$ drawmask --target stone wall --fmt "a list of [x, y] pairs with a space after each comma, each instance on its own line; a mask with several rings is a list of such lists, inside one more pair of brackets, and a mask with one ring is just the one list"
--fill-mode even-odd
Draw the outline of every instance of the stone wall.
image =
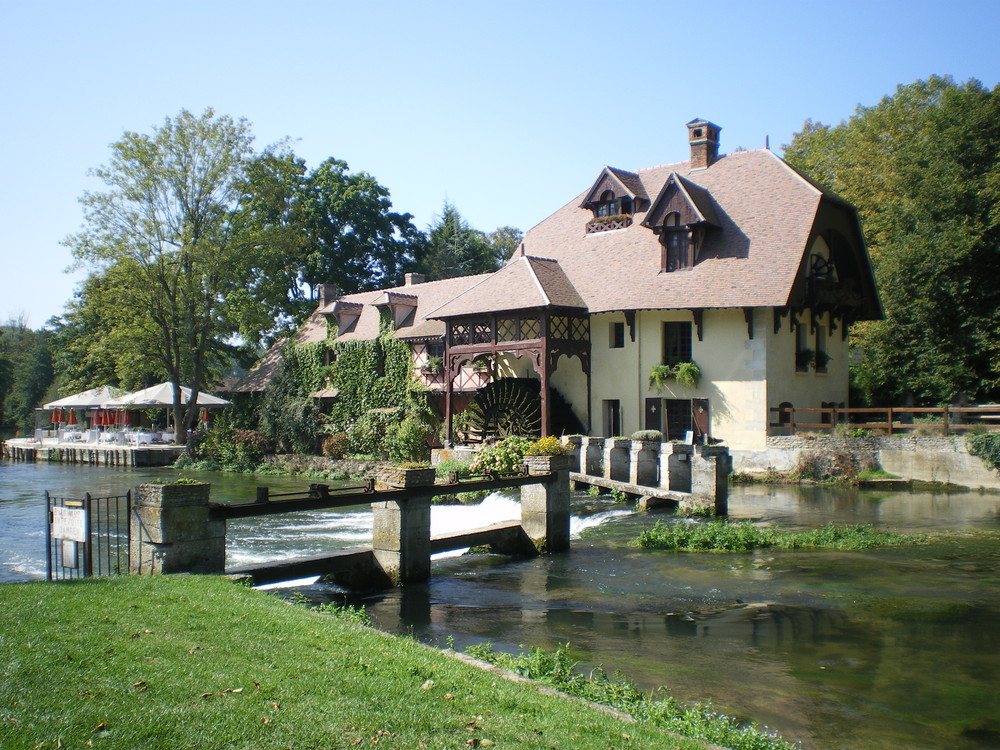
[[331, 459], [319, 456], [288, 454], [266, 456], [264, 460], [264, 465], [276, 465], [292, 474], [314, 471], [344, 472], [352, 476], [366, 476], [374, 466], [382, 462], [347, 459]]
[[827, 453], [848, 452], [863, 466], [873, 464], [892, 474], [908, 479], [952, 484], [977, 489], [1000, 490], [1000, 473], [989, 468], [978, 458], [968, 453], [964, 436], [921, 436], [915, 435], [853, 437], [828, 435], [798, 436], [770, 436], [767, 440], [767, 449], [763, 451], [732, 450], [733, 471], [753, 473], [768, 471], [788, 472], [795, 469], [802, 455], [811, 452]]

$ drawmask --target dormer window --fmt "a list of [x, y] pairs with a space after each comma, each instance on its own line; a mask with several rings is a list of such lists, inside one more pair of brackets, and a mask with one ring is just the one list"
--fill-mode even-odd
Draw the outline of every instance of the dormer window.
[[608, 190], [603, 193], [599, 202], [595, 209], [595, 217], [605, 217], [621, 213], [620, 210], [620, 203], [615, 197], [612, 191]]
[[682, 224], [680, 214], [675, 211], [665, 215], [660, 234], [662, 249], [661, 267], [663, 271], [670, 272], [692, 267], [693, 263], [690, 238], [690, 233], [687, 226]]
[[585, 197], [579, 207], [589, 210], [592, 215], [586, 225], [587, 234], [628, 228], [632, 223], [632, 214], [648, 202], [640, 180], [636, 174], [606, 167]]
[[595, 218], [624, 215], [628, 215], [632, 213], [632, 200], [628, 197], [616, 197], [612, 190], [606, 190], [601, 196], [600, 201], [594, 208], [594, 214]]

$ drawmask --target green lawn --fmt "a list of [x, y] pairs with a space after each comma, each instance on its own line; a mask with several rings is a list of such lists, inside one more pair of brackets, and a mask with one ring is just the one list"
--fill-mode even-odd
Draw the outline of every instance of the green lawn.
[[629, 724], [577, 703], [539, 693], [533, 686], [512, 683], [457, 661], [407, 639], [385, 635], [213, 577], [174, 577], [97, 579], [63, 583], [8, 584], [0, 586], [0, 745], [5, 750], [90, 747], [129, 750], [164, 748], [341, 748], [379, 746], [398, 748], [470, 747], [527, 748], [703, 748], [699, 742], [679, 739], [648, 726]]

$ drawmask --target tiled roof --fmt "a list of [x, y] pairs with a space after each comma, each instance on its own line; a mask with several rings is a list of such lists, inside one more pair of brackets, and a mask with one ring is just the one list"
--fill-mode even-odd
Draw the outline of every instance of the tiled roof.
[[545, 307], [565, 307], [586, 309], [586, 304], [574, 288], [557, 262], [553, 260], [529, 256], [517, 256], [497, 272], [487, 276], [442, 306], [426, 314], [432, 318], [444, 318], [481, 313]]
[[638, 174], [617, 168], [607, 167], [613, 173], [632, 194], [636, 198], [649, 199], [645, 188]]
[[[427, 314], [466, 290], [469, 286], [489, 277], [489, 273], [420, 283], [383, 290], [345, 295], [333, 305], [355, 303], [363, 305], [356, 325], [348, 332], [340, 333], [336, 341], [375, 339], [379, 334], [379, 314], [375, 304], [392, 299], [408, 305], [416, 303], [416, 311], [412, 325], [397, 329], [396, 336], [402, 338], [444, 337], [445, 325], [442, 321], [428, 319]], [[307, 326], [319, 326], [311, 318]], [[325, 336], [325, 320], [320, 328]]]
[[[787, 306], [822, 202], [842, 210], [849, 205], [805, 179], [769, 150], [735, 152], [718, 158], [709, 168], [692, 170], [688, 161], [630, 172], [606, 167], [593, 185], [526, 233], [521, 249], [496, 273], [455, 278], [347, 295], [316, 310], [295, 336], [295, 342], [321, 341], [327, 336], [325, 313], [361, 314], [352, 327], [339, 333], [338, 341], [374, 339], [379, 331], [378, 303], [417, 304], [411, 324], [397, 329], [396, 336], [411, 339], [442, 337], [446, 331], [443, 318], [539, 307], [571, 307], [596, 313], [623, 310]], [[694, 267], [671, 272], [661, 272], [661, 244], [656, 234], [642, 223], [672, 175], [704, 222], [708, 224]], [[631, 225], [619, 230], [587, 233], [586, 226], [594, 215], [580, 203], [607, 179], [619, 180], [634, 195], [652, 198], [651, 206], [635, 213]], [[238, 390], [257, 390], [267, 371], [277, 367], [276, 347], [246, 375]]]
[[701, 206], [711, 197], [712, 211], [720, 229], [708, 231], [694, 267], [668, 273], [660, 271], [661, 246], [654, 232], [641, 225], [645, 213], [637, 213], [631, 226], [620, 230], [587, 234], [584, 227], [593, 215], [579, 206], [583, 196], [575, 198], [527, 233], [524, 252], [556, 260], [592, 313], [628, 309], [662, 309], [785, 306], [801, 262], [812, 225], [823, 194], [768, 150], [737, 152], [720, 158], [709, 168], [691, 172], [688, 161], [637, 171], [647, 195], [658, 196], [671, 173], [679, 175], [693, 200]]

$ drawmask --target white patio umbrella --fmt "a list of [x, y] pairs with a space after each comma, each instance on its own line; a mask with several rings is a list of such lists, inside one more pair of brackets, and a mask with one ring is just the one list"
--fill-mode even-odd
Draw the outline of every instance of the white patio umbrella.
[[[168, 381], [139, 391], [125, 394], [107, 403], [107, 407], [156, 408], [173, 407], [173, 385]], [[197, 405], [203, 407], [219, 407], [228, 405], [232, 402], [198, 390]], [[191, 395], [191, 388], [181, 386], [181, 404], [187, 404]]]
[[68, 396], [43, 405], [43, 410], [60, 409], [81, 409], [102, 408], [107, 406], [114, 400], [122, 397], [124, 392], [109, 386], [102, 386]]

